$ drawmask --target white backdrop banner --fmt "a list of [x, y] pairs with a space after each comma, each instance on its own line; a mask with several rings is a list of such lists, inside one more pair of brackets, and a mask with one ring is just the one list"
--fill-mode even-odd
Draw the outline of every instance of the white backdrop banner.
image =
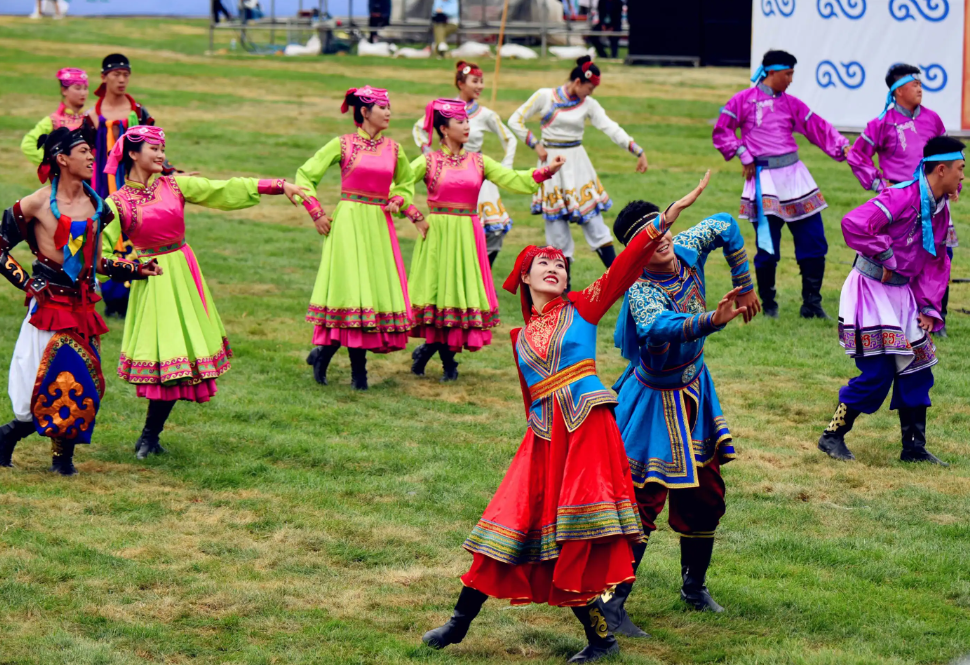
[[798, 58], [793, 85], [788, 90], [825, 119], [840, 127], [862, 128], [882, 111], [888, 89], [884, 80], [889, 67], [899, 62], [920, 66], [924, 90], [923, 103], [938, 113], [949, 131], [961, 130], [964, 64], [966, 0], [754, 0], [751, 61], [753, 74], [768, 49], [780, 49], [790, 52]]

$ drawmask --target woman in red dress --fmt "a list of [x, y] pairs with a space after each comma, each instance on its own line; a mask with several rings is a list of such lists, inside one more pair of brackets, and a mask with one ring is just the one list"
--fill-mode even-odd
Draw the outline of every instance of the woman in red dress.
[[529, 428], [500, 486], [463, 547], [474, 555], [471, 569], [461, 578], [464, 585], [452, 617], [446, 624], [425, 634], [423, 641], [436, 650], [460, 642], [488, 596], [510, 600], [514, 604], [542, 603], [570, 607], [582, 624], [589, 644], [568, 662], [586, 663], [618, 652], [619, 646], [592, 600], [618, 584], [634, 580], [632, 546], [643, 539], [627, 457], [612, 411], [617, 399], [597, 378], [595, 363], [597, 323], [638, 278], [679, 213], [693, 203], [707, 185], [709, 172], [694, 190], [642, 229], [603, 276], [583, 291], [566, 293], [568, 262], [559, 249], [530, 246], [523, 250], [503, 288], [514, 293], [520, 288], [525, 327], [511, 331]]

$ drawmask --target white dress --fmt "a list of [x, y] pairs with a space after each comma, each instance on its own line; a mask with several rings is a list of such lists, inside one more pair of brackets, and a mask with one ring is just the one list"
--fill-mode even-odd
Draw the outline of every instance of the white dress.
[[534, 148], [539, 142], [524, 123], [535, 116], [541, 117], [541, 142], [548, 152], [550, 158], [560, 154], [566, 157], [566, 163], [553, 178], [543, 183], [533, 202], [532, 214], [542, 214], [546, 222], [563, 221], [584, 225], [612, 206], [612, 201], [604, 189], [582, 144], [586, 120], [609, 137], [617, 145], [637, 156], [643, 152], [630, 135], [607, 115], [597, 100], [589, 96], [582, 100], [568, 97], [565, 85], [555, 89], [549, 88], [540, 89], [509, 118], [509, 128], [530, 147]]
[[[473, 101], [466, 105], [469, 122], [469, 141], [463, 146], [467, 152], [481, 152], [486, 131], [497, 134], [506, 153], [501, 161], [502, 166], [511, 169], [513, 165], [517, 142], [516, 138], [504, 124], [497, 113]], [[491, 182], [487, 180], [483, 183], [478, 200], [478, 215], [486, 234], [490, 236], [497, 235], [501, 236], [508, 232], [513, 223], [502, 203], [498, 188]], [[432, 150], [428, 134], [423, 130], [423, 118], [417, 121], [413, 128], [413, 137], [418, 147], [426, 154]]]

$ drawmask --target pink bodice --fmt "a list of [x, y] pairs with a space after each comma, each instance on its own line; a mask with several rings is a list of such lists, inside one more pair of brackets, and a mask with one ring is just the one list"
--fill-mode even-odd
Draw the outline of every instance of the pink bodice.
[[174, 177], [170, 176], [159, 176], [146, 188], [134, 187], [128, 184], [110, 196], [117, 207], [122, 230], [129, 238], [137, 250], [152, 249], [184, 242], [185, 230], [184, 205], [185, 199]]
[[50, 115], [52, 126], [52, 131], [62, 127], [66, 127], [71, 130], [75, 130], [82, 125], [85, 117], [83, 113], [73, 114], [66, 113], [66, 107], [62, 102], [56, 111]]
[[425, 155], [427, 168], [424, 180], [428, 191], [428, 206], [432, 212], [441, 212], [449, 214], [476, 214], [480, 189], [484, 180], [484, 164], [480, 153], [461, 152], [458, 156], [439, 150]]
[[375, 140], [362, 137], [357, 134], [349, 134], [341, 137], [341, 190], [342, 198], [364, 202], [385, 204], [389, 197], [397, 166], [399, 146], [395, 141], [382, 137]]

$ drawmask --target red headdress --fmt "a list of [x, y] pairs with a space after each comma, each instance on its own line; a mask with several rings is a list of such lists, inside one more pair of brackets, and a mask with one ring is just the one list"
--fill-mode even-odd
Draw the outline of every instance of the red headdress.
[[115, 176], [122, 161], [125, 139], [135, 143], [143, 141], [151, 145], [163, 145], [165, 141], [165, 134], [163, 129], [157, 126], [137, 125], [128, 129], [123, 136], [118, 138], [108, 156], [103, 173]]
[[464, 76], [473, 75], [479, 77], [483, 77], [483, 72], [477, 65], [462, 60], [456, 63], [456, 69]]
[[510, 293], [515, 294], [521, 286], [520, 299], [524, 322], [528, 323], [531, 317], [531, 305], [527, 287], [522, 279], [530, 272], [533, 262], [537, 257], [542, 256], [565, 261], [568, 267], [568, 260], [560, 249], [548, 246], [542, 247], [530, 245], [522, 250], [518, 256], [512, 271], [503, 284], [503, 288]]
[[581, 66], [585, 79], [590, 82], [595, 86], [599, 86], [601, 79], [599, 75], [593, 73], [591, 70], [593, 63], [590, 61], [582, 64]]
[[350, 101], [351, 97], [355, 97], [365, 104], [375, 104], [379, 106], [390, 106], [390, 101], [388, 95], [388, 91], [385, 89], [374, 88], [368, 85], [361, 88], [349, 88], [345, 94], [344, 100], [341, 106], [341, 113], [347, 113], [352, 105]]
[[426, 107], [425, 118], [423, 128], [428, 136], [428, 145], [431, 146], [435, 111], [439, 112], [445, 118], [462, 120], [467, 119], [467, 110], [464, 102], [460, 100], [443, 98], [439, 98], [429, 103]]

